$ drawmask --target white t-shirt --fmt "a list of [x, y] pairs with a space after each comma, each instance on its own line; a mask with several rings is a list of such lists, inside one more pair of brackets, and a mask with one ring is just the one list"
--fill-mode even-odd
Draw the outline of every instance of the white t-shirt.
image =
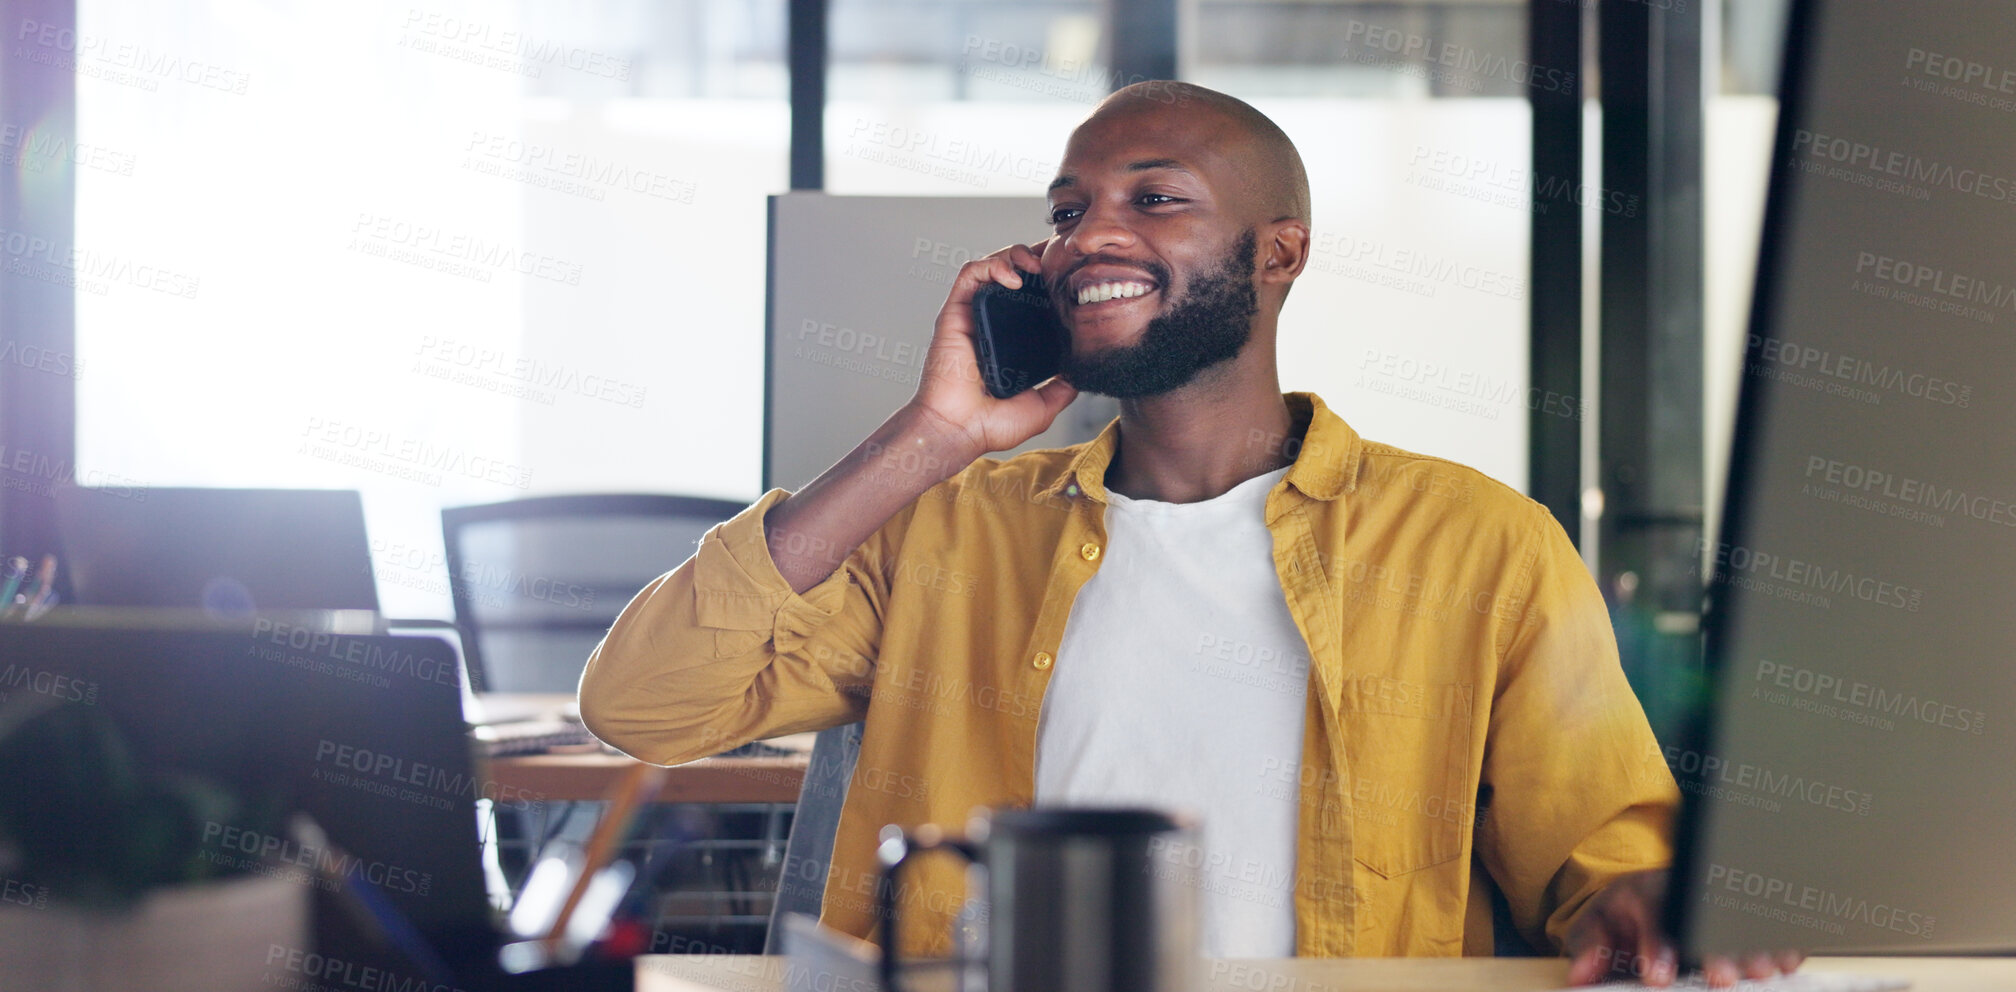
[[1189, 812], [1200, 818], [1206, 869], [1201, 880], [1202, 954], [1211, 957], [1288, 957], [1294, 955], [1293, 881], [1309, 652], [1288, 608], [1273, 562], [1273, 539], [1264, 521], [1265, 499], [1286, 468], [1247, 480], [1212, 500], [1183, 504], [1133, 499], [1109, 492], [1104, 518], [1108, 538], [1097, 573], [1080, 589], [1067, 622], [1041, 712], [1036, 761], [1036, 802], [1065, 805], [1142, 805]]

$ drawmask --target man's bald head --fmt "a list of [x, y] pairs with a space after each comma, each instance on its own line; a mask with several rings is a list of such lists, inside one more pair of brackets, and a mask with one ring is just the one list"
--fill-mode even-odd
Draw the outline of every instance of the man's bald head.
[[1158, 395], [1183, 387], [1208, 370], [1245, 363], [1249, 375], [1272, 379], [1273, 340], [1282, 303], [1308, 260], [1310, 206], [1306, 174], [1294, 145], [1275, 123], [1241, 100], [1190, 84], [1156, 81], [1126, 87], [1107, 98], [1072, 132], [1047, 196], [1053, 234], [1040, 254], [1044, 278], [1073, 341], [1064, 375], [1082, 390], [1125, 398]]
[[1237, 97], [1189, 83], [1154, 79], [1133, 84], [1108, 95], [1076, 130], [1081, 131], [1120, 117], [1143, 114], [1167, 118], [1169, 127], [1207, 128], [1220, 152], [1239, 164], [1253, 221], [1264, 222], [1293, 219], [1310, 222], [1310, 197], [1307, 177], [1299, 152], [1283, 130], [1264, 114]]

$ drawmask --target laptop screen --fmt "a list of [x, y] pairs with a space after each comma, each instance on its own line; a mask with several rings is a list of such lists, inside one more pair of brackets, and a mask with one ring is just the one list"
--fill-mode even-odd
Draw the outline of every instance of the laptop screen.
[[227, 615], [291, 609], [378, 609], [361, 497], [356, 491], [192, 488], [99, 489], [70, 487], [54, 491], [63, 564], [73, 602], [95, 606], [199, 608]]
[[[522, 808], [542, 801], [487, 780], [474, 766], [463, 718], [456, 657], [449, 644], [436, 638], [320, 635], [263, 619], [233, 631], [140, 630], [28, 625], [0, 626], [0, 710], [13, 726], [0, 736], [0, 786], [13, 819], [10, 843], [52, 855], [30, 858], [10, 871], [53, 874], [38, 883], [64, 897], [64, 860], [110, 865], [157, 841], [173, 850], [148, 854], [146, 870], [204, 878], [258, 875], [295, 880], [310, 899], [316, 919], [313, 947], [287, 949], [281, 960], [313, 952], [320, 960], [438, 983], [442, 968], [458, 978], [493, 970], [500, 939], [485, 892], [477, 827], [479, 798]], [[76, 824], [99, 824], [104, 850], [77, 848]], [[295, 815], [304, 813], [319, 831], [301, 832]], [[54, 763], [35, 759], [51, 752], [70, 756]]]

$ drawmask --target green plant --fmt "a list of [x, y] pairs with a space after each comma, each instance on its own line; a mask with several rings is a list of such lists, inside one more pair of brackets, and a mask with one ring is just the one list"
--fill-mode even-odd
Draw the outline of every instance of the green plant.
[[85, 907], [120, 908], [159, 888], [249, 873], [257, 862], [225, 855], [215, 844], [216, 824], [231, 824], [280, 837], [282, 814], [277, 801], [249, 799], [204, 776], [159, 771], [137, 757], [114, 717], [99, 706], [77, 704], [38, 693], [17, 693], [0, 706], [0, 872], [15, 880], [46, 887], [55, 900]]

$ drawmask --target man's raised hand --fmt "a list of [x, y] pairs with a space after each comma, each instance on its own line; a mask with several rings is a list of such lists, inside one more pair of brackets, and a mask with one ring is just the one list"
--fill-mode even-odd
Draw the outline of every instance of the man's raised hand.
[[1005, 400], [989, 394], [979, 372], [972, 301], [980, 285], [991, 282], [1019, 290], [1025, 274], [1039, 272], [1041, 257], [1051, 238], [1034, 245], [1013, 245], [963, 264], [937, 317], [918, 389], [910, 404], [920, 413], [965, 434], [973, 445], [972, 456], [1012, 448], [1047, 429], [1058, 414], [1076, 398], [1077, 390], [1059, 376]]

